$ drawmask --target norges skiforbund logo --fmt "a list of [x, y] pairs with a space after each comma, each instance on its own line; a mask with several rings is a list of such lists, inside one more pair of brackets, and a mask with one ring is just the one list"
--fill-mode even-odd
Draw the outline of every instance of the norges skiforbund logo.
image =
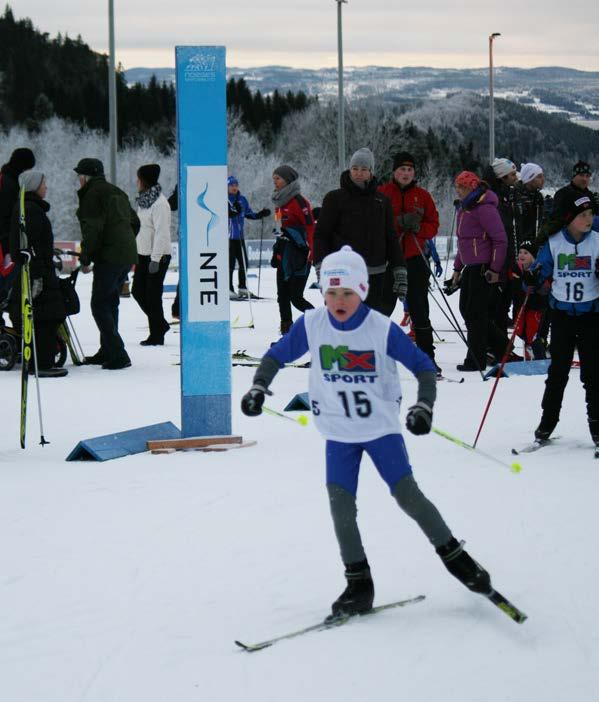
[[216, 54], [207, 52], [200, 52], [193, 55], [189, 60], [185, 67], [184, 72], [185, 81], [197, 81], [208, 82], [216, 80]]
[[575, 254], [571, 254], [559, 253], [557, 263], [558, 277], [576, 277], [587, 278], [591, 276], [592, 270], [592, 261], [591, 256], [579, 256]]
[[[374, 350], [353, 350], [345, 346], [321, 345], [319, 349], [319, 357], [322, 370], [327, 372], [323, 373], [323, 379], [328, 382], [363, 383], [374, 383], [377, 377], [376, 372], [376, 359]], [[336, 368], [338, 372], [329, 372]]]

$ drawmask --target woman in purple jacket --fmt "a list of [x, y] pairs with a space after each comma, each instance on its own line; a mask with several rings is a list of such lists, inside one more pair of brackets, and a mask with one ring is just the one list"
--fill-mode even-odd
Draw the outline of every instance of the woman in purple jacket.
[[507, 348], [508, 338], [496, 324], [489, 312], [493, 291], [492, 286], [496, 285], [505, 260], [507, 248], [507, 236], [498, 209], [498, 198], [476, 174], [464, 170], [454, 179], [459, 202], [457, 209], [457, 231], [458, 251], [454, 263], [453, 285], [460, 285], [460, 311], [467, 326], [468, 351], [465, 361], [457, 366], [458, 371], [478, 371], [486, 368], [486, 355], [488, 346], [497, 359], [501, 359]]

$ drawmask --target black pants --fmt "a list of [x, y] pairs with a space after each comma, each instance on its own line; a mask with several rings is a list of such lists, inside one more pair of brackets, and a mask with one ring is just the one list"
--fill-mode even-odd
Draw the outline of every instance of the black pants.
[[277, 270], [277, 300], [279, 308], [281, 324], [292, 323], [292, 315], [291, 304], [301, 312], [315, 308], [312, 304], [303, 297], [303, 294], [308, 277], [309, 271], [307, 275], [303, 276], [296, 276], [292, 275], [288, 280], [284, 280], [284, 275], [280, 266]]
[[408, 276], [408, 286], [407, 301], [409, 313], [414, 327], [416, 345], [434, 361], [433, 333], [429, 315], [429, 306], [428, 295], [430, 272], [429, 264], [420, 255], [406, 260]]
[[580, 376], [586, 395], [587, 413], [589, 420], [599, 420], [599, 359], [597, 350], [599, 349], [599, 313], [589, 313], [577, 316], [569, 315], [562, 311], [552, 309], [550, 354], [551, 358], [545, 390], [542, 401], [543, 415], [549, 419], [558, 420], [561, 408], [564, 391], [568, 381], [574, 350], [578, 349], [580, 361]]
[[133, 279], [132, 294], [134, 298], [148, 318], [150, 335], [154, 339], [159, 340], [163, 339], [165, 332], [170, 328], [164, 317], [162, 300], [164, 279], [171, 259], [170, 255], [163, 255], [159, 264], [159, 269], [155, 274], [150, 274], [148, 269], [150, 261], [150, 256], [139, 255]]
[[171, 307], [171, 312], [173, 317], [180, 318], [180, 285], [178, 282], [176, 289], [176, 295]]
[[391, 306], [389, 294], [386, 290], [386, 273], [369, 274], [369, 289], [365, 304], [371, 308], [387, 316], [391, 316], [398, 296], [390, 290], [393, 298], [393, 306]]
[[486, 359], [487, 345], [498, 359], [501, 359], [507, 348], [508, 342], [507, 335], [499, 329], [495, 321], [489, 314], [490, 303], [494, 292], [484, 278], [485, 265], [471, 265], [464, 268], [461, 276], [459, 308], [467, 328], [467, 338], [469, 349], [465, 362], [472, 367], [478, 367], [483, 370], [486, 366]]
[[230, 290], [233, 291], [233, 275], [236, 263], [239, 265], [238, 278], [238, 287], [244, 289], [247, 287], [246, 282], [247, 258], [247, 252], [245, 246], [245, 241], [241, 239], [229, 239], [229, 276]]
[[130, 267], [129, 265], [101, 263], [95, 263], [93, 269], [93, 279], [91, 301], [91, 307], [92, 315], [100, 333], [100, 351], [106, 362], [118, 362], [129, 359], [125, 349], [123, 341], [118, 332], [118, 314], [120, 298], [120, 290], [123, 277]]
[[54, 367], [57, 350], [57, 332], [61, 322], [58, 320], [44, 320], [34, 321], [35, 327], [36, 351], [38, 364], [38, 368], [42, 370], [47, 370]]

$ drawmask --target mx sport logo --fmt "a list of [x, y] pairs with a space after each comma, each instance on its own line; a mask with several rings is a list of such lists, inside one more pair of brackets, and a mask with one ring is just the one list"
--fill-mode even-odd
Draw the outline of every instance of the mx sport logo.
[[351, 350], [346, 346], [333, 347], [329, 345], [321, 345], [319, 352], [322, 371], [333, 371], [335, 364], [340, 372], [357, 372], [361, 373], [368, 372], [376, 372], [376, 365], [375, 354], [373, 350]]
[[184, 71], [185, 77], [185, 81], [204, 82], [213, 82], [216, 78], [216, 54], [207, 52], [198, 52], [189, 59]]
[[558, 271], [591, 271], [592, 263], [591, 256], [579, 256], [575, 254], [570, 254], [560, 253], [558, 256]]

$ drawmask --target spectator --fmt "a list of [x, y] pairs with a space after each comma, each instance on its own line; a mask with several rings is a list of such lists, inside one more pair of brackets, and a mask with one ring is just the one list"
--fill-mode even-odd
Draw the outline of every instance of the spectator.
[[457, 218], [457, 230], [458, 252], [455, 259], [453, 279], [454, 285], [460, 284], [460, 311], [467, 326], [468, 353], [465, 361], [456, 368], [462, 372], [482, 370], [486, 367], [487, 343], [491, 348], [496, 358], [501, 358], [506, 350], [508, 343], [507, 337], [497, 326], [495, 322], [489, 315], [489, 300], [492, 292], [491, 287], [497, 283], [505, 261], [507, 242], [505, 231], [497, 208], [498, 198], [477, 175], [468, 171], [463, 171], [455, 179], [456, 192], [459, 199]]
[[136, 199], [137, 203], [137, 215], [140, 221], [140, 229], [136, 240], [137, 244], [138, 260], [133, 279], [132, 295], [148, 318], [149, 328], [149, 336], [139, 343], [144, 346], [156, 346], [164, 344], [164, 336], [170, 327], [164, 317], [162, 299], [164, 279], [171, 259], [171, 244], [170, 235], [171, 209], [159, 183], [160, 167], [157, 163], [140, 166], [137, 172], [137, 186], [139, 194]]
[[391, 314], [384, 300], [384, 284], [387, 265], [391, 269], [394, 280], [393, 289], [402, 302], [407, 294], [407, 273], [400, 243], [396, 235], [391, 204], [388, 198], [377, 190], [378, 182], [374, 175], [374, 156], [368, 148], [362, 148], [355, 152], [350, 161], [350, 168], [341, 174], [340, 188], [329, 192], [324, 198], [314, 237], [314, 260], [318, 275], [320, 264], [324, 257], [338, 250], [346, 244], [363, 257], [367, 265], [369, 277], [369, 292], [365, 303], [372, 308], [383, 313]]
[[228, 215], [229, 237], [229, 279], [231, 296], [235, 296], [233, 285], [233, 275], [236, 263], [239, 267], [238, 276], [238, 289], [239, 295], [249, 295], [246, 279], [246, 273], [248, 265], [248, 260], [244, 237], [244, 227], [245, 219], [258, 220], [268, 216], [272, 212], [267, 208], [263, 208], [257, 214], [252, 210], [246, 197], [240, 193], [238, 180], [233, 176], [229, 176], [227, 181], [228, 189]]
[[18, 179], [22, 172], [35, 168], [35, 158], [33, 152], [28, 148], [18, 148], [13, 151], [8, 162], [1, 167], [0, 174], [0, 245], [5, 254], [9, 252], [10, 245], [9, 243], [12, 219], [15, 205], [18, 201], [19, 189]]
[[130, 367], [131, 363], [118, 330], [119, 291], [125, 274], [137, 260], [137, 249], [135, 237], [140, 227], [140, 222], [125, 193], [105, 180], [103, 164], [100, 160], [93, 158], [83, 158], [74, 169], [78, 175], [80, 187], [78, 191], [79, 205], [77, 212], [82, 234], [80, 259], [84, 272], [88, 272], [93, 262], [93, 280], [91, 300], [91, 310], [100, 334], [100, 348], [97, 353], [86, 357], [87, 364], [101, 365], [103, 369], [114, 370]]
[[291, 305], [302, 312], [313, 308], [312, 304], [304, 299], [303, 295], [310, 269], [314, 230], [314, 220], [311, 206], [308, 200], [301, 195], [298, 174], [290, 165], [282, 165], [275, 169], [272, 176], [274, 187], [272, 201], [275, 207], [276, 238], [271, 263], [277, 270], [277, 295], [280, 317], [280, 334], [286, 334], [293, 324]]
[[544, 219], [544, 198], [541, 192], [545, 182], [545, 177], [542, 169], [539, 165], [532, 163], [527, 163], [522, 165], [520, 173], [520, 180], [515, 187], [515, 242], [518, 249], [522, 241], [534, 241]]
[[[47, 214], [51, 206], [46, 202], [47, 186], [44, 173], [36, 170], [25, 170], [19, 177], [19, 186], [25, 190], [25, 217], [27, 237], [26, 243], [21, 241], [19, 221], [20, 217], [20, 206], [18, 202], [14, 205], [11, 224], [10, 241], [11, 255], [16, 259], [21, 249], [26, 248], [31, 256], [29, 268], [34, 320], [35, 342], [36, 353], [30, 364], [30, 372], [34, 372], [36, 358], [39, 377], [64, 377], [69, 372], [64, 368], [55, 368], [56, 342], [58, 327], [66, 318], [65, 308], [59, 281], [53, 262], [54, 240], [51, 224]], [[15, 295], [12, 302], [15, 308], [15, 315], [20, 319], [20, 295]]]

